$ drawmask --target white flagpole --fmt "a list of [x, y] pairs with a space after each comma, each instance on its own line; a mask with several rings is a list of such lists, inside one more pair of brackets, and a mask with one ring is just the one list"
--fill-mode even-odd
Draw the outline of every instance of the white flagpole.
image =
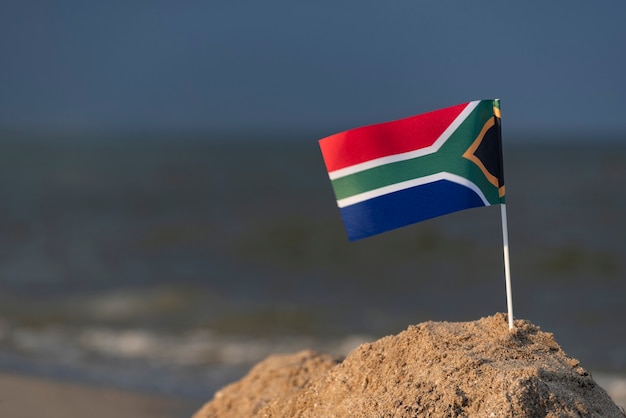
[[506, 205], [507, 204], [503, 203], [499, 206], [501, 206], [502, 227], [503, 235], [503, 242], [504, 260], [505, 270], [506, 292], [507, 300], [508, 316], [509, 330], [512, 330], [514, 328], [511, 284], [510, 266], [509, 257], [508, 230], [507, 224]]

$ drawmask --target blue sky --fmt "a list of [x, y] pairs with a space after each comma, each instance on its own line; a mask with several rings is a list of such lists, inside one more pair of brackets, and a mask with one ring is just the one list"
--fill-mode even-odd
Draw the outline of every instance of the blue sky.
[[561, 133], [589, 136], [626, 135], [626, 1], [434, 1], [405, 0], [383, 1], [209, 1], [13, 1], [4, 1], [0, 21], [0, 128], [14, 130], [105, 132], [143, 131], [150, 132], [330, 132], [395, 119], [475, 99], [501, 98], [503, 113], [503, 130], [526, 135]]

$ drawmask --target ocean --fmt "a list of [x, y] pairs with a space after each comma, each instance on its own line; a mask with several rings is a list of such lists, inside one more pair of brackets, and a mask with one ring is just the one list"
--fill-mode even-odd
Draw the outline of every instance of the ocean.
[[[275, 140], [268, 138], [24, 138], [3, 134], [0, 145], [0, 369], [206, 400], [220, 387], [242, 376], [252, 365], [268, 355], [312, 348], [343, 356], [359, 344], [402, 331], [410, 325], [426, 321], [470, 321], [506, 310], [500, 208], [479, 208], [456, 213], [352, 243], [347, 241], [315, 137]], [[514, 312], [516, 318], [529, 320], [554, 335], [558, 344], [592, 373], [619, 379], [626, 376], [626, 333], [622, 322], [626, 315], [626, 195], [622, 192], [626, 178], [626, 142], [548, 141], [533, 139], [504, 143], [504, 156]]]

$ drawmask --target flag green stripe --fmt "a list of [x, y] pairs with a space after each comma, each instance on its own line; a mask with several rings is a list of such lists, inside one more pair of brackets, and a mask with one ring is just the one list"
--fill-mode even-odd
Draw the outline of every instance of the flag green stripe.
[[390, 185], [438, 173], [444, 171], [466, 178], [476, 184], [483, 192], [488, 201], [493, 204], [498, 203], [497, 189], [486, 179], [480, 168], [470, 161], [461, 157], [452, 161], [445, 157], [431, 158], [429, 162], [424, 161], [425, 157], [390, 165], [402, 164], [401, 169], [388, 165], [333, 181], [333, 186], [337, 200]]
[[337, 200], [341, 199], [375, 189], [416, 178], [422, 177], [443, 171], [444, 167], [441, 165], [442, 159], [438, 154], [431, 154], [431, 155], [377, 167], [331, 181]]

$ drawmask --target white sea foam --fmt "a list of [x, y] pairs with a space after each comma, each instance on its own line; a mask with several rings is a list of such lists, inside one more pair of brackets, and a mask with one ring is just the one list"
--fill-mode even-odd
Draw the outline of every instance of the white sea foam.
[[291, 353], [306, 349], [313, 349], [343, 357], [361, 343], [373, 340], [372, 336], [356, 335], [322, 340], [305, 336], [281, 336], [270, 338], [224, 335], [201, 329], [178, 333], [158, 332], [150, 329], [128, 328], [59, 326], [29, 327], [18, 326], [6, 320], [0, 320], [0, 367], [9, 370], [15, 370], [68, 378], [136, 390], [143, 390], [205, 398], [207, 394], [241, 377], [252, 365], [273, 354]]
[[83, 329], [56, 326], [40, 329], [5, 326], [0, 333], [0, 341], [6, 347], [11, 347], [14, 351], [32, 355], [57, 356], [78, 361], [95, 356], [112, 360], [140, 360], [151, 363], [179, 366], [242, 365], [256, 363], [270, 354], [293, 352], [304, 349], [316, 349], [343, 357], [361, 343], [373, 340], [373, 336], [353, 335], [330, 339], [318, 339], [308, 336], [281, 336], [266, 338], [219, 334], [204, 330], [196, 330], [178, 334], [157, 332], [145, 329], [118, 329], [102, 327], [91, 327]]

